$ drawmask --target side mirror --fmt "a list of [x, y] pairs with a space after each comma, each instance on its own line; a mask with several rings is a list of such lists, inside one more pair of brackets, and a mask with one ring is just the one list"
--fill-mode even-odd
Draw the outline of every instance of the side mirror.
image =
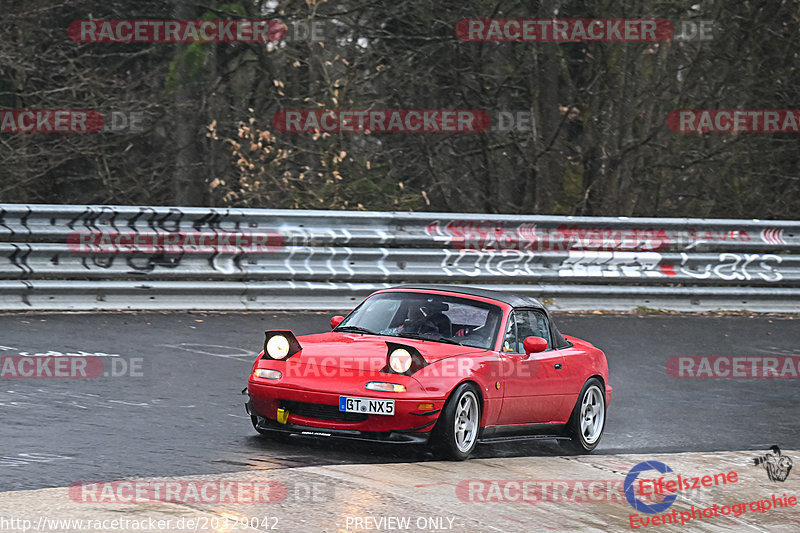
[[335, 329], [344, 319], [344, 317], [339, 315], [337, 315], [332, 317], [330, 321], [331, 329]]
[[548, 347], [548, 343], [547, 340], [541, 337], [531, 336], [524, 339], [523, 344], [524, 349], [525, 353], [529, 355], [533, 353], [537, 353], [545, 351]]

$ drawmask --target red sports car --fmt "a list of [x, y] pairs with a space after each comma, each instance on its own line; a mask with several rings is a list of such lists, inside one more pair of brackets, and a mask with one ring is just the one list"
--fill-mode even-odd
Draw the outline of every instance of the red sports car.
[[612, 393], [605, 354], [586, 341], [560, 334], [545, 307], [531, 298], [487, 290], [450, 286], [404, 286], [374, 292], [346, 317], [336, 316], [331, 319], [332, 332], [296, 337], [290, 331], [266, 330], [264, 349], [255, 361], [248, 382], [249, 400], [245, 406], [256, 430], [263, 434], [279, 432], [311, 436], [400, 443], [430, 443], [440, 456], [461, 460], [468, 457], [477, 444], [527, 439], [555, 439], [571, 453], [586, 453], [596, 448], [604, 429], [606, 408]]

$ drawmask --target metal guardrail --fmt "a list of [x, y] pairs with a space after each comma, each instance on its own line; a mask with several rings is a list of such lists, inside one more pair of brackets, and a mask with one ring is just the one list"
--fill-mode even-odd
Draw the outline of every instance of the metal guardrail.
[[556, 309], [632, 309], [640, 306], [682, 310], [739, 309], [762, 311], [800, 311], [800, 221], [780, 221], [535, 216], [426, 213], [400, 213], [109, 206], [77, 206], [0, 204], [0, 310], [210, 309], [348, 309], [376, 288], [405, 283], [456, 283], [498, 287], [535, 296]]

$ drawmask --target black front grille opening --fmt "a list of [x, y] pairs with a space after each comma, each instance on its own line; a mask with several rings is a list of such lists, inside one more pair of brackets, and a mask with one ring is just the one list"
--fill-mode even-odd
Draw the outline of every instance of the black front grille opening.
[[291, 414], [307, 418], [311, 418], [320, 420], [346, 422], [362, 422], [368, 420], [368, 415], [359, 413], [349, 413], [339, 411], [338, 406], [294, 401], [282, 400], [279, 407], [286, 410]]

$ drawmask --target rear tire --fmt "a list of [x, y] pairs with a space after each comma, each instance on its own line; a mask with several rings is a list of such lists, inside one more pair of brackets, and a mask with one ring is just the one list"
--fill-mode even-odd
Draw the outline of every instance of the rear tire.
[[457, 387], [448, 399], [439, 418], [432, 435], [435, 454], [440, 458], [461, 461], [467, 459], [476, 446], [480, 429], [481, 406], [479, 393], [475, 386], [469, 383], [463, 383]]
[[568, 422], [566, 434], [571, 440], [559, 440], [559, 445], [567, 452], [571, 454], [587, 454], [596, 448], [602, 436], [605, 424], [606, 406], [602, 383], [596, 378], [590, 378], [584, 385]]

